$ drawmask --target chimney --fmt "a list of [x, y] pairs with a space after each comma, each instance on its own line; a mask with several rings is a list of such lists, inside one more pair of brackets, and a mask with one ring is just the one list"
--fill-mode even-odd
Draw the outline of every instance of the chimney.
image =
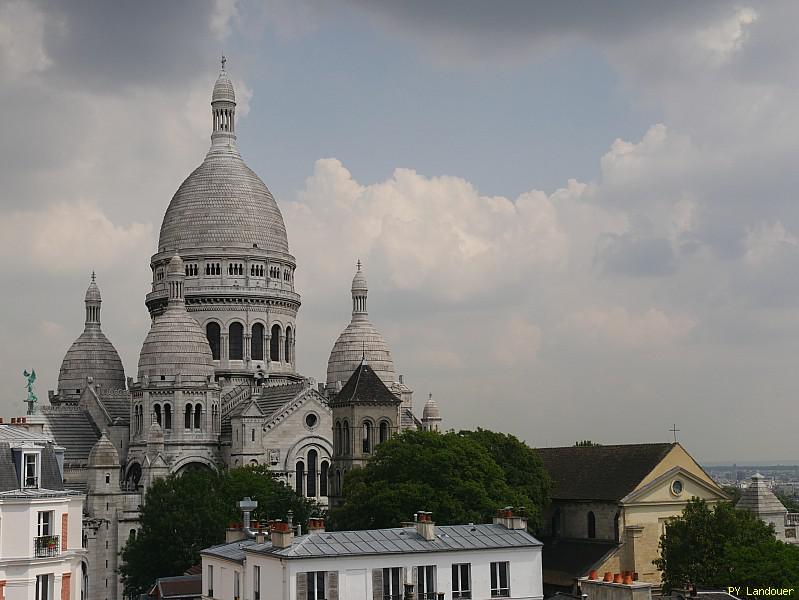
[[241, 523], [231, 522], [226, 530], [225, 542], [228, 543], [244, 540], [246, 536], [243, 531]]
[[308, 533], [321, 533], [325, 532], [325, 522], [323, 518], [309, 518], [308, 525]]
[[266, 543], [267, 537], [265, 532], [263, 531], [257, 531], [255, 535], [255, 543], [258, 544], [262, 544]]
[[418, 511], [416, 514], [416, 527], [417, 533], [427, 541], [432, 541], [436, 539], [435, 524], [432, 520], [432, 513], [423, 511]]
[[494, 517], [493, 522], [495, 524], [501, 525], [510, 530], [527, 530], [527, 518], [523, 516], [524, 506], [517, 509], [519, 514], [514, 513], [514, 508], [509, 506], [497, 511], [496, 517]]
[[634, 581], [629, 571], [622, 573], [616, 573], [606, 572], [603, 580], [593, 579], [586, 577], [581, 577], [578, 581], [583, 598], [589, 600], [652, 600], [652, 584]]
[[277, 521], [270, 522], [270, 536], [273, 548], [287, 548], [291, 546], [293, 542], [293, 529], [289, 522]]

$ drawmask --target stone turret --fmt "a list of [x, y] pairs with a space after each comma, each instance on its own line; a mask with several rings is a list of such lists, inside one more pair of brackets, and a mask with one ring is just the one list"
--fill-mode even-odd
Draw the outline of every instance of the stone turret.
[[776, 538], [784, 541], [787, 510], [767, 485], [764, 476], [756, 472], [751, 479], [752, 483], [743, 492], [735, 508], [746, 510], [755, 514], [767, 524], [774, 524]]

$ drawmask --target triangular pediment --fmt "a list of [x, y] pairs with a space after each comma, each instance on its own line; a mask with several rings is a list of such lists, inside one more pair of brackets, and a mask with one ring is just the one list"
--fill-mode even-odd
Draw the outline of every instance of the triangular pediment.
[[728, 499], [719, 486], [712, 482], [708, 482], [691, 471], [681, 466], [674, 466], [643, 485], [637, 488], [621, 500], [621, 504], [625, 505], [636, 504], [682, 504], [695, 497], [714, 502]]

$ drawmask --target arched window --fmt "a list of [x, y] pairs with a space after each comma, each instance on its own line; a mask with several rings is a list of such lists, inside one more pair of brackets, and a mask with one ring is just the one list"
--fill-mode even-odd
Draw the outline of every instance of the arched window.
[[202, 406], [198, 402], [195, 406], [194, 417], [194, 429], [201, 429], [201, 422]]
[[278, 324], [274, 324], [271, 329], [270, 350], [270, 359], [273, 361], [280, 361], [279, 351], [280, 353], [280, 341], [281, 329]]
[[614, 517], [614, 539], [617, 543], [620, 542], [620, 514], [621, 513], [617, 512]]
[[284, 362], [291, 363], [291, 358], [292, 332], [292, 328], [287, 326], [286, 331], [285, 339], [284, 358]]
[[342, 481], [341, 472], [340, 470], [336, 470], [336, 479], [335, 490], [338, 495], [341, 495], [342, 489]]
[[320, 490], [319, 495], [324, 497], [328, 496], [328, 485], [329, 469], [329, 465], [327, 461], [322, 461], [320, 469]]
[[185, 408], [184, 419], [184, 429], [188, 430], [191, 429], [192, 421], [192, 404], [187, 404]]
[[251, 356], [252, 360], [264, 360], [264, 325], [257, 323], [252, 326], [251, 351]]
[[362, 441], [363, 453], [367, 454], [371, 452], [372, 448], [372, 427], [371, 423], [365, 421], [362, 426]]
[[587, 517], [587, 531], [589, 539], [596, 539], [596, 523], [595, 516], [593, 511], [589, 511]]
[[160, 404], [155, 404], [154, 407], [154, 411], [156, 419], [156, 422], [160, 425], [162, 425], [162, 417], [161, 408]]
[[214, 403], [212, 410], [212, 421], [213, 421], [212, 425], [214, 433], [218, 433], [219, 429], [219, 410], [218, 406]]
[[561, 513], [560, 508], [556, 508], [553, 514], [551, 524], [551, 532], [553, 537], [559, 537], [561, 532]]
[[235, 322], [230, 324], [229, 329], [229, 358], [232, 360], [243, 360], [243, 341], [244, 329], [242, 323]]
[[171, 406], [168, 402], [164, 406], [164, 428], [171, 431], [172, 425], [172, 413]]
[[389, 424], [385, 421], [381, 421], [379, 428], [379, 442], [382, 443], [388, 440], [389, 436]]
[[206, 326], [206, 334], [211, 350], [213, 360], [220, 360], [220, 336], [221, 332], [219, 324], [215, 322], [209, 322]]
[[251, 430], [251, 442], [255, 442], [255, 430], [253, 427]]
[[342, 428], [341, 424], [338, 420], [335, 425], [334, 438], [334, 451], [337, 455], [342, 453]]
[[302, 461], [298, 461], [296, 465], [295, 483], [296, 487], [296, 493], [301, 496], [304, 495], [303, 488], [304, 490], [304, 479], [305, 477], [304, 464]]
[[351, 454], [350, 435], [350, 431], [348, 421], [345, 420], [343, 423], [343, 443], [342, 454], [347, 455]]
[[317, 462], [318, 454], [316, 450], [310, 450], [308, 454], [307, 489], [307, 496], [312, 498], [316, 496], [317, 487], [316, 483], [317, 471]]

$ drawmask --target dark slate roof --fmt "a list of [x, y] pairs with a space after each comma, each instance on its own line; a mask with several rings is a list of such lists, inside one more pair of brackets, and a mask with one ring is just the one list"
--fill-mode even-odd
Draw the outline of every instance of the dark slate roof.
[[298, 395], [307, 388], [307, 384], [303, 381], [293, 383], [268, 386], [263, 387], [261, 393], [256, 400], [258, 406], [266, 418], [270, 417], [286, 404], [294, 399]]
[[65, 448], [65, 463], [87, 463], [89, 454], [91, 449], [100, 437], [100, 432], [86, 411], [72, 407], [51, 407], [42, 410], [42, 414], [47, 418], [49, 428], [57, 444]]
[[243, 548], [255, 545], [255, 541], [249, 538], [248, 540], [238, 541], [219, 545], [204, 549], [201, 553], [238, 562], [242, 564], [245, 557]]
[[556, 500], [583, 500], [618, 501], [631, 492], [656, 465], [660, 463], [674, 445], [670, 443], [579, 447], [538, 448], [539, 453], [552, 481], [551, 499]]
[[524, 530], [512, 530], [498, 524], [437, 526], [435, 539], [428, 541], [418, 534], [415, 527], [356, 531], [316, 532], [297, 537], [289, 548], [273, 548], [270, 542], [249, 546], [249, 551], [273, 555], [282, 558], [305, 558], [372, 555], [406, 553], [423, 553], [445, 551], [460, 551], [508, 548], [541, 547], [541, 542]]
[[545, 583], [556, 585], [571, 585], [574, 579], [586, 575], [609, 555], [619, 547], [617, 543], [610, 541], [556, 538], [552, 540], [544, 540], [544, 548], [542, 554], [542, 567]]
[[411, 409], [406, 408], [401, 411], [400, 416], [400, 424], [402, 429], [421, 429], [422, 425], [420, 421], [416, 418]]
[[199, 598], [202, 594], [202, 574], [196, 574], [194, 575], [188, 575], [160, 578], [155, 582], [159, 592], [159, 597], [163, 599], [172, 598]]
[[41, 474], [40, 487], [51, 490], [64, 490], [63, 479], [52, 443], [48, 443], [42, 450], [41, 463]]
[[362, 403], [379, 403], [400, 404], [401, 400], [396, 395], [392, 393], [379, 377], [364, 360], [353, 373], [343, 387], [332, 400], [330, 404]]
[[100, 390], [99, 400], [113, 421], [118, 420], [123, 424], [129, 423], [131, 402], [129, 394], [125, 390], [109, 391]]
[[8, 491], [20, 488], [19, 478], [13, 460], [9, 442], [0, 442], [0, 491]]
[[[62, 478], [53, 444], [49, 442], [40, 443], [41, 453], [40, 479], [38, 488], [23, 489], [20, 484], [21, 476], [18, 470], [22, 466], [14, 461], [13, 453], [19, 450], [12, 450], [13, 442], [2, 441], [0, 445], [0, 497], [24, 497], [63, 496], [65, 492]], [[27, 443], [19, 451], [30, 448], [31, 444]]]

